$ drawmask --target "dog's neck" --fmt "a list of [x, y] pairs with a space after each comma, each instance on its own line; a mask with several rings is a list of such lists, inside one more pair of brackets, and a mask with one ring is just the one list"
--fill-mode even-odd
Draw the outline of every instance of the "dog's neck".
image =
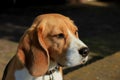
[[50, 75], [56, 71], [58, 71], [59, 67], [59, 66], [56, 62], [50, 61], [50, 65], [48, 70], [46, 74], [46, 75]]
[[48, 71], [50, 71], [54, 69], [58, 66], [57, 62], [55, 62], [51, 60], [50, 59], [50, 63]]
[[[29, 74], [28, 70], [25, 68], [24, 68], [21, 70], [16, 71], [15, 73], [15, 77], [16, 79], [14, 80], [63, 80], [62, 75], [59, 71], [57, 67], [58, 67], [57, 63], [52, 61], [49, 62], [51, 62], [47, 73], [44, 75], [39, 77], [35, 77]], [[51, 71], [52, 71], [52, 72], [51, 73]]]

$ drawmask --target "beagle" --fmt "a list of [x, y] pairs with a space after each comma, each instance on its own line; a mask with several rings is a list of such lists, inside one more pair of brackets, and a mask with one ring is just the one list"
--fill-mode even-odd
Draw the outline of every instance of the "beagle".
[[62, 67], [66, 67], [65, 66], [69, 67], [79, 65], [84, 63], [87, 61], [88, 57], [89, 50], [87, 46], [79, 39], [78, 34], [78, 30], [72, 20], [67, 17], [60, 14], [54, 14], [50, 13], [52, 14], [44, 14], [37, 17], [35, 19], [33, 22], [33, 23], [30, 28], [26, 30], [23, 36], [21, 37], [16, 54], [10, 61], [5, 68], [2, 80], [63, 80]]

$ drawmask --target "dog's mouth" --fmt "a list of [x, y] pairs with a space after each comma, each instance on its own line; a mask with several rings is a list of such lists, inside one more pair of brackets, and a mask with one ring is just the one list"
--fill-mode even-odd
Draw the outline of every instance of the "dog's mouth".
[[60, 66], [63, 67], [73, 67], [78, 65], [82, 65], [86, 63], [88, 59], [88, 56], [87, 56], [83, 58], [75, 64], [72, 64], [74, 63], [67, 61], [69, 62], [63, 63], [56, 63]]
[[80, 64], [84, 64], [88, 61], [84, 59], [80, 62]]

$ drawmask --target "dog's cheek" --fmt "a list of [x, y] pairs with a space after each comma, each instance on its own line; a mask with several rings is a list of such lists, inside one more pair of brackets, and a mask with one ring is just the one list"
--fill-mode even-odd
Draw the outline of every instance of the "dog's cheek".
[[62, 55], [66, 53], [68, 46], [66, 46], [64, 39], [58, 39], [60, 40], [56, 39], [52, 39], [49, 49], [49, 51], [51, 58], [53, 58], [55, 61], [58, 57], [62, 58]]
[[58, 54], [62, 54], [63, 53], [64, 45], [64, 41], [62, 40], [56, 40], [56, 42], [54, 44], [54, 48], [57, 53], [58, 51]]
[[58, 61], [58, 57], [60, 60], [63, 54], [63, 49], [62, 49], [58, 47], [61, 47], [56, 44], [55, 44], [48, 50], [50, 51], [50, 55], [53, 60]]
[[55, 60], [57, 60], [54, 58], [57, 58], [61, 51], [61, 49], [60, 51], [58, 47], [60, 47], [55, 43], [51, 45], [48, 50], [51, 58]]

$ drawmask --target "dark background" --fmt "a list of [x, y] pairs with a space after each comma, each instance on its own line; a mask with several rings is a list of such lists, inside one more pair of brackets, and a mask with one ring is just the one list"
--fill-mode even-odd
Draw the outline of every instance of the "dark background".
[[[7, 7], [5, 8], [16, 7], [22, 7], [35, 6], [39, 6], [52, 5], [58, 5], [71, 4], [75, 4], [82, 3], [82, 1], [88, 1], [86, 0], [1, 0], [0, 2], [0, 6], [3, 6], [0, 8], [3, 8]], [[109, 2], [110, 2], [114, 3], [119, 4], [120, 1], [118, 0], [93, 0], [96, 1]]]

